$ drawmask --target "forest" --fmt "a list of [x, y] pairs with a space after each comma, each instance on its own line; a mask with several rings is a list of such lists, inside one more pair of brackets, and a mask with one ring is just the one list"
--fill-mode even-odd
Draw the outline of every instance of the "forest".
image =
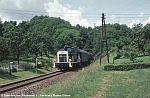
[[[69, 22], [59, 18], [44, 16], [35, 16], [29, 21], [23, 21], [19, 24], [15, 21], [10, 21], [0, 22], [0, 61], [2, 61], [10, 57], [15, 57], [18, 61], [18, 65], [19, 63], [19, 59], [20, 57], [24, 57], [28, 58], [29, 57], [36, 58], [36, 57], [44, 55], [49, 56], [49, 54], [56, 54], [57, 50], [65, 45], [68, 45], [82, 49], [91, 49], [92, 51], [95, 55], [99, 53], [100, 49], [100, 38], [101, 26], [97, 26], [93, 28], [91, 27], [85, 28], [87, 27], [80, 26], [78, 23], [76, 26], [72, 26]], [[137, 24], [133, 25], [133, 28], [129, 28], [126, 24], [119, 24], [117, 23], [113, 24], [106, 24], [107, 37], [108, 41], [109, 51], [110, 53], [115, 52], [117, 53], [116, 59], [122, 56], [129, 58], [134, 62], [134, 58], [141, 55], [149, 55], [150, 57], [150, 25], [149, 23], [145, 25], [139, 24]]]

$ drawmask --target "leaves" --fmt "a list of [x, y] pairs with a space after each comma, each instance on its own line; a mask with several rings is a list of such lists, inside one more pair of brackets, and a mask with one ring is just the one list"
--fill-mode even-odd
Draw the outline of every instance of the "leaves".
[[[8, 56], [16, 56], [14, 57], [24, 56], [31, 57], [36, 56], [34, 57], [45, 55], [49, 56], [49, 53], [55, 54], [58, 50], [60, 48], [65, 46], [63, 45], [69, 45], [74, 47], [78, 47], [82, 49], [90, 49], [96, 54], [98, 54], [100, 50], [100, 40], [101, 26], [97, 26], [93, 28], [90, 27], [86, 28], [79, 25], [73, 26], [68, 22], [62, 19], [53, 17], [43, 16], [35, 16], [29, 21], [23, 21], [17, 25], [17, 22], [15, 21], [6, 22], [2, 23], [0, 21], [0, 49], [1, 53], [0, 58], [1, 59]], [[143, 54], [141, 53], [148, 54], [149, 52], [149, 43], [148, 43], [150, 39], [150, 24], [148, 24], [144, 26], [141, 24], [134, 25], [133, 29], [128, 27], [124, 24], [120, 24], [116, 23], [114, 24], [106, 24], [106, 27], [109, 50], [111, 50], [114, 52], [120, 51], [119, 55], [129, 58], [134, 61], [134, 59], [137, 55], [137, 53]], [[112, 48], [112, 47], [116, 47], [117, 51], [113, 49]]]

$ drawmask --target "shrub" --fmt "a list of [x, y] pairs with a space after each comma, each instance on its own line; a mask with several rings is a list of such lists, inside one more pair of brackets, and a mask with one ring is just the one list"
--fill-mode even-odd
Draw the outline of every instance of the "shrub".
[[133, 61], [133, 64], [135, 62], [137, 55], [138, 54], [134, 51], [132, 51], [131, 50], [129, 59], [132, 61]]
[[27, 70], [35, 68], [34, 67], [34, 65], [27, 63], [21, 63], [19, 66], [19, 70]]
[[41, 61], [42, 63], [42, 67], [43, 65], [45, 69], [48, 70], [49, 70], [50, 66], [52, 69], [52, 60], [46, 59], [48, 60], [43, 60]]
[[145, 44], [145, 47], [146, 53], [147, 51], [150, 58], [150, 42], [149, 44]]
[[135, 69], [139, 69], [150, 68], [150, 64], [130, 64], [128, 65], [108, 65], [104, 66], [104, 70], [107, 71], [113, 71], [111, 70], [118, 71], [127, 71]]
[[133, 64], [135, 62], [136, 58], [138, 55], [137, 49], [133, 46], [126, 46], [124, 47], [123, 48], [123, 54], [125, 58], [129, 58], [132, 62], [133, 60]]

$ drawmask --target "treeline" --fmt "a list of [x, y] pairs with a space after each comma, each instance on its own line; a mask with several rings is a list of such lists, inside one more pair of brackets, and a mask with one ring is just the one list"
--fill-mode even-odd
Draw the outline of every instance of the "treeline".
[[[115, 52], [117, 54], [115, 58], [114, 56], [114, 60], [119, 58], [122, 57], [127, 58], [134, 62], [135, 61], [137, 56], [142, 56], [149, 55], [150, 57], [150, 24], [148, 24], [144, 26], [141, 24], [133, 25], [133, 28], [131, 29], [124, 25], [115, 24], [111, 26], [109, 27], [111, 28], [108, 27], [107, 31], [112, 33], [108, 33], [111, 39], [109, 41], [115, 41], [113, 42], [112, 43], [115, 44], [111, 46], [114, 46], [111, 48], [111, 52]], [[114, 29], [116, 30], [113, 30]], [[110, 43], [111, 44], [111, 42]]]
[[[59, 48], [63, 47], [65, 45], [69, 45], [74, 47], [78, 47], [82, 49], [90, 49], [96, 54], [99, 52], [100, 48], [100, 38], [101, 26], [98, 26], [94, 28], [89, 27], [87, 28], [84, 27], [79, 25], [73, 26], [68, 22], [62, 19], [53, 17], [43, 16], [35, 16], [29, 21], [23, 21], [19, 24], [18, 25], [16, 21], [11, 21], [9, 22], [5, 21], [4, 23], [0, 22], [0, 60], [3, 60], [11, 56], [16, 57], [18, 61], [18, 65], [19, 63], [19, 58], [22, 57], [31, 57], [36, 58], [34, 57], [45, 55], [49, 56], [49, 54], [55, 54]], [[109, 51], [110, 49], [112, 53], [113, 52], [117, 50], [117, 52], [122, 52], [123, 54], [122, 50], [124, 50], [124, 54], [129, 56], [128, 51], [132, 51], [140, 53], [149, 53], [150, 49], [150, 24], [148, 24], [144, 26], [141, 24], [133, 25], [135, 26], [131, 29], [125, 25], [121, 25], [116, 23], [117, 24], [108, 24], [106, 25], [108, 41]]]
[[[22, 57], [28, 57], [37, 58], [35, 57], [44, 55], [49, 56], [49, 54], [55, 54], [58, 50], [60, 48], [64, 46], [65, 45], [69, 45], [74, 47], [85, 48], [91, 46], [89, 42], [91, 42], [88, 36], [88, 29], [84, 27], [82, 27], [78, 25], [75, 27], [73, 26], [68, 22], [62, 19], [58, 18], [51, 17], [45, 16], [35, 16], [29, 21], [24, 21], [18, 24], [17, 23], [16, 21], [11, 21], [9, 22], [5, 21], [4, 23], [0, 22], [0, 60], [6, 59], [11, 56], [12, 57], [16, 57], [17, 60], [19, 65], [19, 58]], [[91, 28], [90, 28], [91, 30], [93, 29]]]

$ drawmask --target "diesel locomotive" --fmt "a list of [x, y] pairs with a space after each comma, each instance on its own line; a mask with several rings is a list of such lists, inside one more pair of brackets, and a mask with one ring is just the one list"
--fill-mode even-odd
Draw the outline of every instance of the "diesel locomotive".
[[53, 68], [54, 67], [55, 67], [59, 69], [60, 70], [65, 70], [77, 68], [88, 65], [89, 64], [93, 61], [94, 56], [93, 53], [89, 52], [90, 51], [82, 50], [77, 48], [71, 47], [67, 45], [65, 45], [64, 48], [60, 49], [57, 53], [57, 57], [55, 61], [54, 62]]

